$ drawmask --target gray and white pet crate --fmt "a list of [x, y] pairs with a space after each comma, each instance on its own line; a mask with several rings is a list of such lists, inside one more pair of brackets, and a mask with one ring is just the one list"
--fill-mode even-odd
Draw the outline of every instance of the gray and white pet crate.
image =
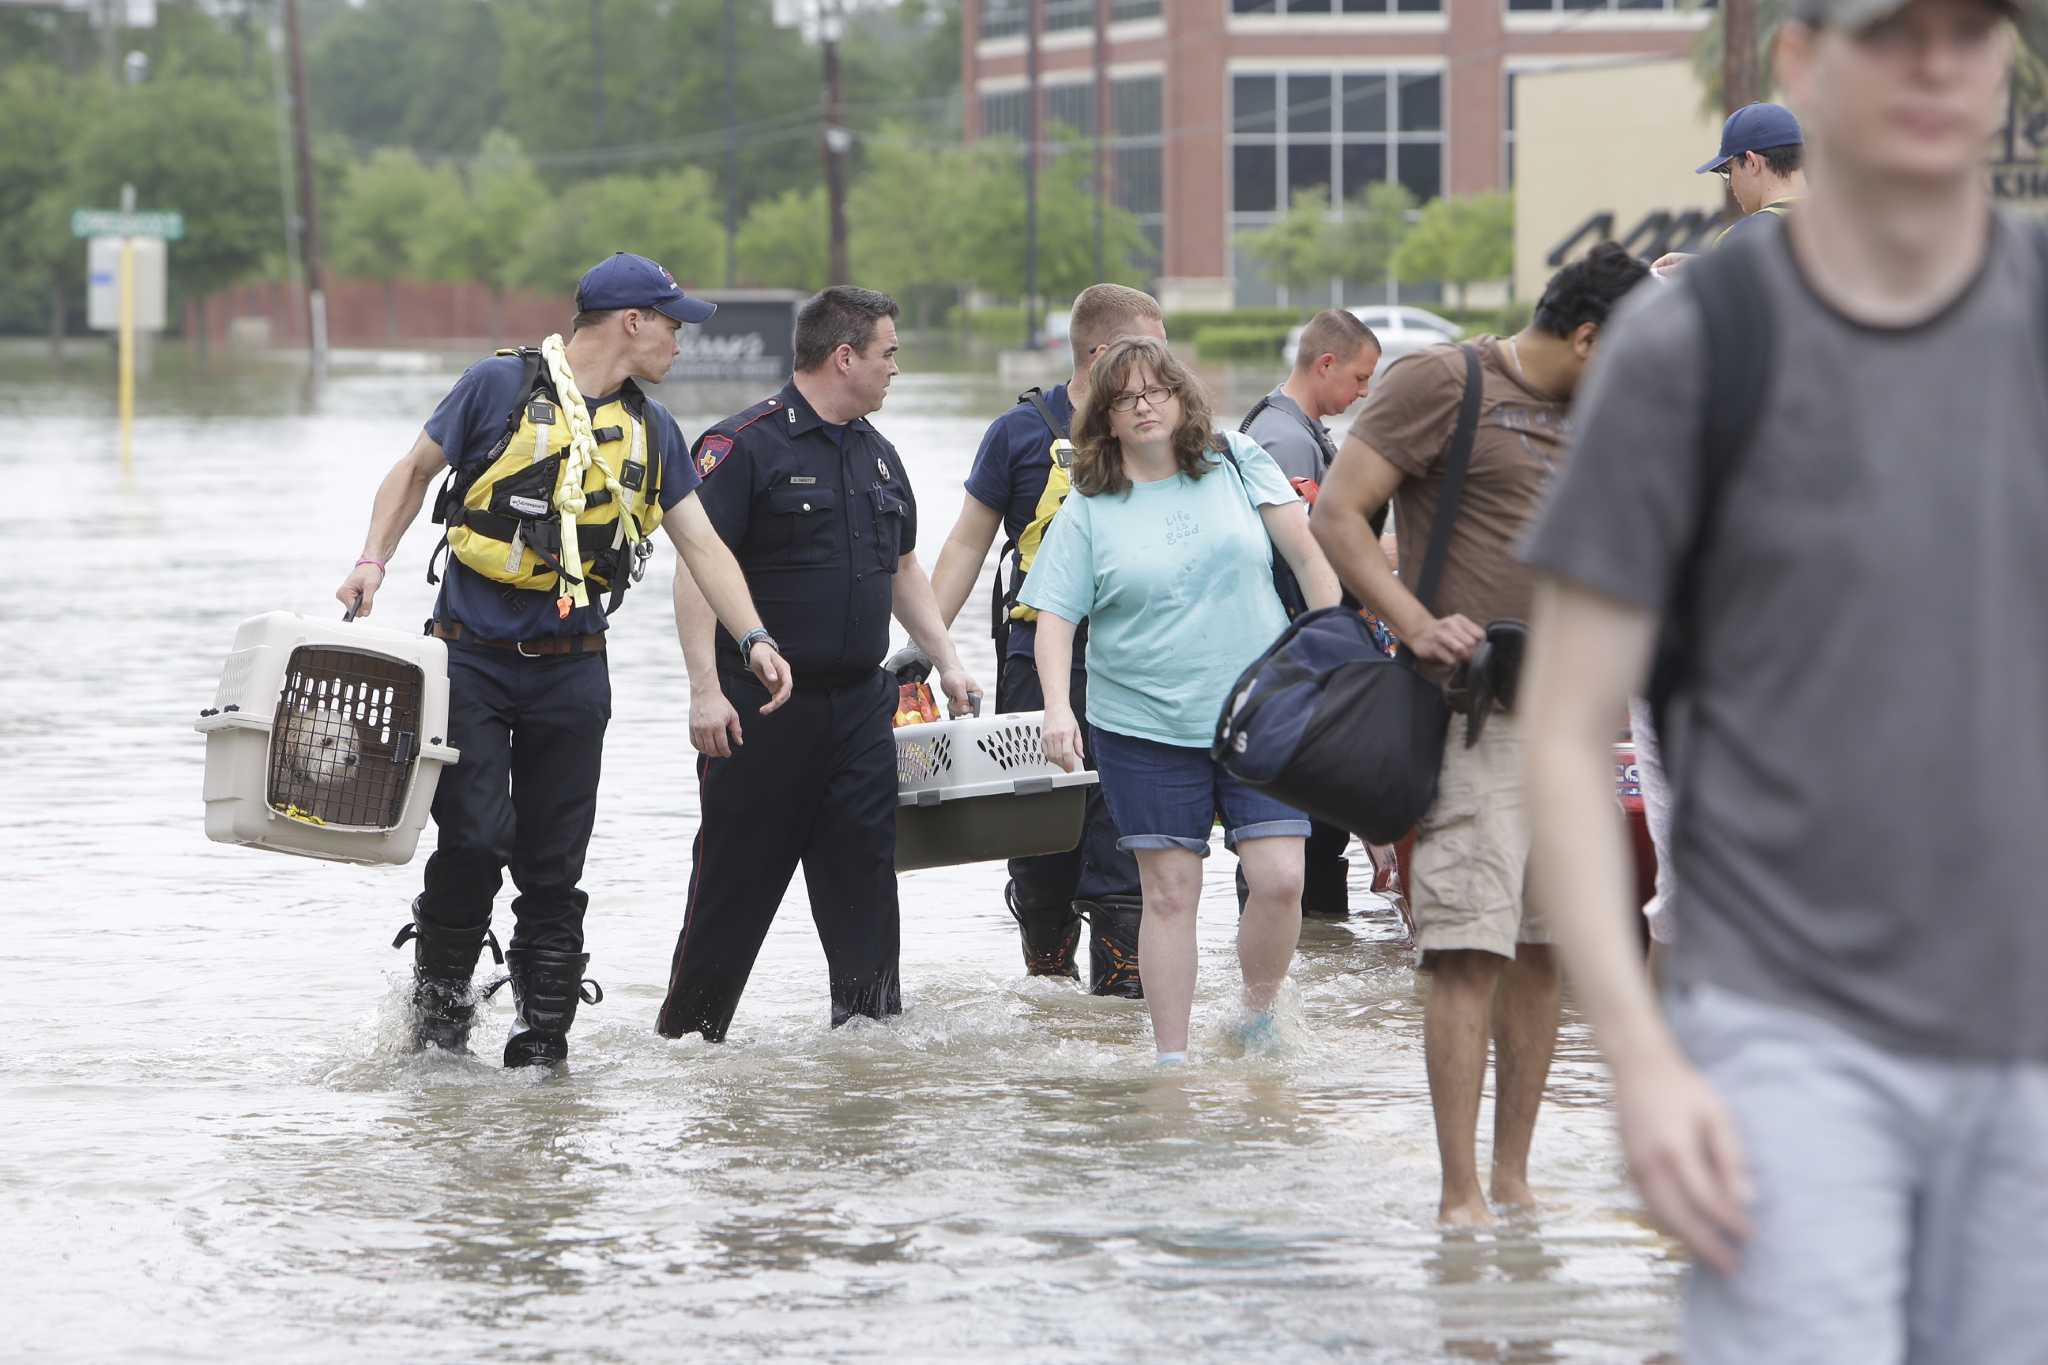
[[208, 738], [204, 791], [207, 835], [213, 840], [344, 862], [401, 864], [413, 857], [442, 768], [460, 757], [446, 742], [448, 707], [445, 645], [438, 639], [348, 621], [307, 619], [291, 612], [271, 612], [241, 623], [211, 705], [201, 712], [194, 728]]
[[899, 871], [1068, 851], [1078, 846], [1082, 835], [1088, 788], [1098, 781], [1095, 772], [1066, 773], [1046, 759], [1042, 745], [1042, 711], [966, 718], [904, 726], [895, 730], [898, 766], [897, 866]]

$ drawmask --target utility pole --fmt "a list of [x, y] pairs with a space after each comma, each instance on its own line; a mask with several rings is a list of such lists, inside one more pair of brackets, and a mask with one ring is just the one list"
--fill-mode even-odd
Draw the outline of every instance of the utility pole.
[[840, 0], [824, 0], [820, 21], [826, 91], [822, 147], [829, 208], [828, 285], [850, 284], [845, 213], [846, 177], [846, 157], [852, 138], [845, 126], [839, 48], [844, 25]]
[[735, 287], [737, 280], [738, 186], [738, 134], [737, 129], [735, 0], [723, 0], [723, 32], [725, 131], [724, 169], [725, 189], [725, 284], [728, 289]]
[[1723, 11], [1724, 66], [1723, 71], [1725, 113], [1730, 113], [1760, 98], [1758, 62], [1760, 44], [1757, 29], [1756, 0], [1724, 0]]
[[1024, 160], [1026, 208], [1024, 277], [1025, 349], [1036, 349], [1038, 343], [1039, 311], [1037, 264], [1038, 157], [1042, 133], [1039, 78], [1042, 0], [1028, 0], [1026, 56], [1027, 133]]
[[327, 357], [327, 322], [317, 223], [317, 208], [309, 129], [309, 108], [297, 0], [283, 0], [290, 88], [301, 249], [307, 294], [310, 357], [314, 376], [324, 373]]
[[609, 142], [604, 66], [603, 0], [591, 0], [591, 32], [596, 145], [602, 147]]
[[1106, 131], [1112, 119], [1110, 88], [1108, 77], [1108, 26], [1111, 0], [1095, 0], [1093, 51], [1095, 185], [1092, 222], [1093, 278], [1098, 283], [1106, 278], [1105, 217], [1112, 186]]

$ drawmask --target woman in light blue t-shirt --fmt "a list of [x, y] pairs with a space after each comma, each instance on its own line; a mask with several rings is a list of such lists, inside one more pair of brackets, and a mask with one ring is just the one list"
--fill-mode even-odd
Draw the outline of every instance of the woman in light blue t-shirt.
[[[1196, 968], [1195, 916], [1211, 829], [1219, 815], [1251, 889], [1237, 937], [1249, 1017], [1243, 1031], [1248, 1045], [1271, 1036], [1271, 1005], [1290, 965], [1299, 932], [1306, 816], [1231, 779], [1208, 755], [1216, 719], [1232, 683], [1287, 625], [1272, 575], [1275, 547], [1293, 569], [1311, 608], [1337, 604], [1339, 583], [1312, 538], [1304, 510], [1287, 479], [1258, 444], [1237, 434], [1215, 435], [1211, 408], [1197, 381], [1157, 339], [1128, 336], [1097, 358], [1074, 431], [1073, 494], [1061, 505], [1018, 598], [1039, 611], [1035, 656], [1045, 689], [1044, 747], [1049, 757], [1071, 772], [1092, 755], [1124, 848], [1135, 853], [1141, 876], [1140, 972], [1162, 1062], [1185, 1061]], [[1089, 733], [1083, 738], [1067, 689], [1076, 627], [1088, 620]]]

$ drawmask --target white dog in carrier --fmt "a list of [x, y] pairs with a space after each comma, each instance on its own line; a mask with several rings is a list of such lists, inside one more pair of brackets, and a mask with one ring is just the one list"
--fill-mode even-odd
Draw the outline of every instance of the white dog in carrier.
[[361, 771], [362, 743], [358, 725], [346, 714], [324, 705], [317, 705], [287, 714], [274, 741], [290, 784], [325, 803], [342, 794], [341, 789], [358, 778]]

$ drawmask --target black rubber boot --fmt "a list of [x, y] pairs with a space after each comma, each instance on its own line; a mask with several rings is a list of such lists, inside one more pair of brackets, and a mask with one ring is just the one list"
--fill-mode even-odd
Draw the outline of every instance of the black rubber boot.
[[557, 1066], [568, 1057], [568, 1035], [580, 1000], [594, 1005], [603, 1001], [602, 987], [582, 979], [581, 973], [588, 964], [590, 955], [515, 948], [507, 954], [515, 1012], [513, 1029], [504, 1049], [504, 1065], [509, 1068], [537, 1065]]
[[1334, 920], [1349, 918], [1348, 889], [1348, 858], [1320, 858], [1307, 867], [1302, 899], [1302, 912], [1305, 917]]
[[1090, 921], [1090, 989], [1092, 994], [1136, 1000], [1144, 997], [1139, 971], [1138, 944], [1142, 902], [1140, 897], [1108, 896], [1097, 902], [1075, 902], [1075, 910]]
[[409, 1050], [416, 1052], [431, 1044], [448, 1053], [465, 1052], [478, 997], [472, 986], [472, 977], [483, 948], [488, 945], [496, 962], [503, 964], [504, 956], [488, 927], [474, 931], [454, 930], [422, 922], [418, 897], [413, 902], [413, 921], [404, 926], [393, 940], [394, 949], [414, 942], [414, 979]]
[[1063, 903], [1054, 906], [1027, 908], [1019, 904], [1015, 882], [1006, 885], [1005, 898], [1009, 909], [1019, 926], [1027, 975], [1079, 978], [1076, 956], [1082, 923], [1073, 906]]

